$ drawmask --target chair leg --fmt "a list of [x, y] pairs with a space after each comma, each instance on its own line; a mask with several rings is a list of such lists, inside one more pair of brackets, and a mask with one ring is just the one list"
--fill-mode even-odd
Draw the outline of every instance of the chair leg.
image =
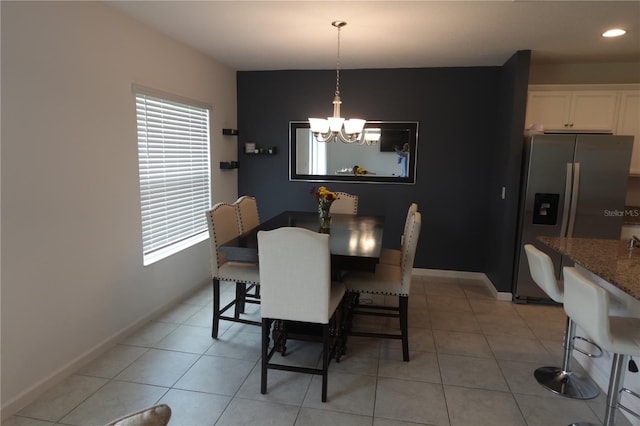
[[566, 372], [571, 372], [572, 354], [576, 329], [576, 325], [570, 317], [567, 318], [567, 323], [564, 342], [564, 348], [562, 370]]
[[599, 394], [599, 388], [590, 378], [581, 376], [571, 371], [571, 366], [573, 347], [573, 343], [575, 335], [575, 324], [571, 318], [567, 318], [567, 325], [565, 334], [563, 362], [562, 367], [553, 367], [547, 366], [536, 369], [534, 373], [534, 377], [542, 386], [555, 393], [573, 399], [591, 399], [595, 397]]
[[245, 312], [246, 288], [246, 283], [236, 283], [236, 297], [234, 317], [238, 319], [240, 314]]
[[399, 314], [400, 326], [402, 338], [403, 361], [408, 362], [409, 360], [408, 332], [408, 296], [399, 296], [399, 307], [400, 309]]
[[213, 282], [213, 310], [212, 333], [212, 338], [217, 339], [219, 330], [220, 305], [220, 283], [218, 279], [214, 277]]
[[620, 394], [623, 384], [625, 371], [624, 367], [626, 364], [626, 356], [621, 354], [615, 353], [613, 357], [608, 390], [607, 397], [607, 404], [603, 426], [611, 426], [615, 425], [615, 421], [617, 410], [620, 400]]
[[322, 324], [323, 335], [322, 340], [323, 338], [322, 371], [322, 402], [327, 402], [328, 378], [329, 352], [329, 324]]
[[345, 302], [343, 297], [343, 300], [337, 308], [330, 322], [331, 326], [331, 330], [334, 340], [331, 346], [331, 354], [335, 359], [338, 364], [340, 362], [346, 348], [346, 334], [344, 328], [344, 307], [342, 306]]
[[262, 318], [262, 327], [261, 364], [261, 394], [266, 394], [267, 390], [267, 374], [268, 352], [269, 340], [270, 324], [270, 320], [266, 318]]

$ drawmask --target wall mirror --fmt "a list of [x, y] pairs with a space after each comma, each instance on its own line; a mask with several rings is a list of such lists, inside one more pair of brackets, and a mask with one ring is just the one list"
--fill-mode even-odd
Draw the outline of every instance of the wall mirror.
[[415, 183], [418, 135], [418, 122], [367, 121], [364, 131], [380, 132], [380, 140], [373, 145], [347, 144], [340, 142], [319, 142], [315, 140], [306, 121], [291, 121], [289, 129], [290, 180], [315, 181], [376, 182], [410, 184]]

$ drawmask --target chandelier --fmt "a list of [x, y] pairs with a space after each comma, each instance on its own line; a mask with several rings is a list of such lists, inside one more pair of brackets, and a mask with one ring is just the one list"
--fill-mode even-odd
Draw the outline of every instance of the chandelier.
[[345, 119], [340, 116], [340, 111], [341, 101], [339, 88], [340, 82], [340, 29], [347, 24], [345, 21], [335, 21], [330, 24], [338, 29], [338, 33], [336, 71], [336, 85], [335, 96], [333, 102], [333, 116], [326, 119], [318, 118], [309, 118], [309, 122], [311, 131], [318, 142], [327, 142], [340, 141], [344, 143], [372, 144], [377, 142], [380, 137], [380, 133], [379, 129], [363, 129], [367, 121], [355, 118], [349, 119]]

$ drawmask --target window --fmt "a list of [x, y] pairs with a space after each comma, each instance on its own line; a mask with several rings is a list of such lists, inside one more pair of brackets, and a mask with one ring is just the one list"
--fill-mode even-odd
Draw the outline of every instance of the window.
[[137, 130], [143, 249], [143, 264], [148, 265], [208, 238], [208, 228], [204, 212], [210, 207], [209, 106], [135, 86], [133, 88], [136, 100]]
[[319, 142], [315, 138], [312, 133], [309, 132], [309, 162], [311, 170], [310, 174], [315, 175], [323, 175], [327, 174], [327, 143]]

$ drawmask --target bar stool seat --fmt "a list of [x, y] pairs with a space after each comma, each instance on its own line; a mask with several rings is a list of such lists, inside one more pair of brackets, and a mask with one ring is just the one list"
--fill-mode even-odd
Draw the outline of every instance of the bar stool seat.
[[[588, 377], [584, 377], [572, 371], [571, 366], [573, 348], [589, 356], [601, 356], [601, 350], [596, 344], [599, 354], [594, 355], [574, 346], [574, 340], [578, 338], [592, 344], [592, 341], [575, 335], [575, 323], [568, 316], [564, 341], [563, 367], [547, 366], [540, 367], [534, 371], [534, 377], [542, 386], [555, 393], [573, 399], [591, 399], [596, 397], [600, 391], [596, 383]], [[531, 244], [523, 246], [527, 257], [531, 275], [534, 281], [551, 299], [558, 303], [563, 304], [565, 299], [563, 288], [555, 277], [553, 264], [549, 256]]]
[[563, 271], [565, 288], [565, 297], [564, 308], [568, 316], [605, 350], [613, 354], [613, 358], [607, 395], [607, 405], [605, 415], [604, 426], [614, 426], [618, 407], [636, 416], [640, 416], [620, 403], [620, 395], [623, 390], [633, 396], [640, 398], [638, 394], [623, 387], [626, 360], [627, 356], [640, 356], [640, 318], [632, 317], [609, 316], [610, 297], [606, 290], [581, 274], [575, 268], [565, 267]]

